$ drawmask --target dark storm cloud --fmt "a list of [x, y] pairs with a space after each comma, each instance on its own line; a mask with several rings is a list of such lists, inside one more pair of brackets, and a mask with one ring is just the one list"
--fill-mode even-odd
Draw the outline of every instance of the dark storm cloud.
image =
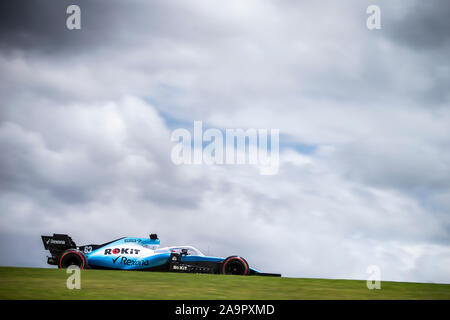
[[[48, 52], [57, 52], [65, 48], [69, 50], [79, 47], [100, 46], [119, 40], [126, 41], [127, 36], [121, 33], [122, 29], [133, 28], [135, 34], [146, 34], [150, 37], [182, 37], [186, 40], [191, 41], [201, 39], [208, 35], [211, 27], [216, 35], [220, 28], [210, 24], [214, 21], [200, 21], [195, 19], [195, 15], [208, 20], [208, 16], [198, 13], [186, 6], [174, 6], [166, 1], [153, 1], [150, 9], [144, 1], [130, 1], [126, 3], [114, 0], [110, 1], [102, 0], [95, 1], [83, 0], [40, 1], [36, 0], [19, 0], [13, 1], [7, 0], [0, 3], [0, 43], [3, 49], [10, 49], [14, 48], [42, 50]], [[450, 3], [445, 0], [434, 0], [430, 1], [417, 1], [413, 4], [404, 6], [406, 12], [398, 15], [398, 10], [391, 10], [387, 1], [379, 1], [382, 12], [384, 32], [388, 34], [396, 41], [407, 45], [419, 50], [434, 48], [440, 48], [449, 44], [450, 38], [450, 18]], [[66, 29], [66, 8], [72, 4], [80, 5], [82, 12], [82, 28], [73, 33]], [[355, 4], [349, 11], [363, 11], [372, 1], [363, 1]], [[286, 2], [279, 5], [293, 9], [302, 7]], [[133, 34], [127, 33], [128, 37], [133, 39]]]
[[[93, 38], [89, 36], [93, 22], [99, 21], [104, 15], [98, 10], [98, 6], [92, 4], [99, 3], [94, 1], [70, 1], [66, 0], [56, 1], [22, 0], [15, 1], [2, 1], [0, 4], [0, 45], [2, 50], [11, 50], [18, 49], [44, 52], [48, 54], [54, 52], [79, 46], [89, 45], [95, 43]], [[83, 13], [83, 28], [74, 32], [70, 32], [66, 27], [66, 20], [68, 16], [66, 12], [67, 7], [72, 4], [76, 4], [90, 7], [85, 16]], [[94, 23], [96, 27], [101, 26], [101, 24]], [[102, 40], [99, 37], [97, 41]]]
[[[404, 4], [403, 10], [399, 11], [395, 10], [389, 11], [388, 6], [382, 7], [383, 31], [391, 41], [401, 48], [405, 48], [417, 56], [417, 65], [422, 68], [417, 68], [417, 73], [410, 75], [419, 79], [433, 79], [433, 84], [428, 81], [424, 82], [424, 86], [411, 91], [411, 95], [416, 99], [417, 103], [427, 108], [444, 106], [449, 103], [450, 99], [450, 74], [448, 70], [448, 58], [450, 54], [450, 2], [445, 0], [432, 0], [430, 1], [417, 1]], [[398, 55], [404, 55], [404, 52], [399, 50]]]
[[[126, 14], [127, 11], [139, 11], [136, 7], [136, 1], [126, 4], [122, 1], [113, 1], [100, 0], [96, 1], [84, 0], [73, 1], [69, 0], [53, 1], [25, 0], [10, 1], [1, 1], [0, 8], [0, 48], [4, 50], [23, 50], [50, 55], [64, 53], [65, 55], [78, 54], [82, 51], [88, 51], [94, 48], [107, 46], [121, 38], [120, 28], [126, 25], [132, 25], [137, 23]], [[81, 9], [81, 30], [67, 30], [66, 21], [69, 16], [66, 12], [67, 7], [73, 4], [78, 5]]]
[[[168, 1], [153, 1], [150, 7], [146, 1], [134, 0], [125, 2], [117, 0], [99, 0], [95, 1], [83, 0], [40, 1], [36, 0], [7, 0], [0, 3], [0, 49], [7, 50], [13, 50], [17, 49], [48, 54], [79, 54], [81, 50], [87, 52], [96, 48], [112, 47], [118, 51], [125, 50], [127, 46], [164, 40], [190, 42], [207, 41], [211, 37], [229, 32], [229, 30], [220, 30], [220, 26], [207, 16], [192, 10], [188, 4], [176, 6]], [[70, 30], [66, 29], [67, 7], [72, 4], [77, 4], [81, 9], [81, 30]]]
[[417, 1], [407, 9], [406, 14], [402, 14], [399, 18], [391, 15], [391, 21], [386, 25], [387, 31], [393, 39], [395, 41], [419, 51], [426, 50], [433, 50], [446, 49], [449, 53], [450, 37], [450, 2], [446, 0], [432, 0], [428, 1]]

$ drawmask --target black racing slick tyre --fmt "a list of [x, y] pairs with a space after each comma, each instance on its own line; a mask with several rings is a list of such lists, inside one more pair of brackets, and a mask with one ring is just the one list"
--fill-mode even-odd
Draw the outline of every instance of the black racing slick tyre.
[[60, 257], [58, 263], [58, 267], [61, 268], [66, 268], [72, 265], [78, 266], [80, 269], [84, 269], [88, 266], [86, 257], [81, 251], [74, 249], [69, 249], [64, 252]]
[[249, 272], [249, 266], [246, 260], [243, 258], [239, 256], [231, 256], [227, 258], [226, 258], [222, 264], [221, 270], [222, 274], [237, 275], [247, 275]]

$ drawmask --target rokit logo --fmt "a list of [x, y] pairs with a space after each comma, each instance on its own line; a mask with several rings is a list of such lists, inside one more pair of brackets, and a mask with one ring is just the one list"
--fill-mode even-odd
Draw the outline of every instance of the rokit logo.
[[127, 248], [115, 248], [113, 249], [105, 249], [104, 254], [104, 255], [119, 254], [139, 254], [140, 250], [139, 249]]
[[118, 256], [117, 258], [113, 258], [112, 260], [114, 265], [117, 261], [117, 263], [130, 266], [147, 266], [149, 265], [149, 261], [144, 259], [142, 260], [129, 259], [123, 256]]
[[173, 265], [172, 268], [173, 270], [188, 271], [188, 266], [184, 265]]

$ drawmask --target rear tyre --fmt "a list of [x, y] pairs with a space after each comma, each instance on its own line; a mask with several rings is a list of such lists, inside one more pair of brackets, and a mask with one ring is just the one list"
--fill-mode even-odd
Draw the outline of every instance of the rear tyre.
[[239, 256], [231, 256], [227, 258], [226, 258], [222, 264], [222, 269], [221, 267], [222, 274], [239, 275], [247, 275], [249, 271], [249, 266], [246, 260], [243, 258]]
[[87, 268], [87, 259], [85, 255], [80, 251], [75, 249], [70, 249], [68, 250], [67, 250], [60, 256], [58, 264], [59, 268], [67, 268], [72, 265], [78, 266], [81, 270]]

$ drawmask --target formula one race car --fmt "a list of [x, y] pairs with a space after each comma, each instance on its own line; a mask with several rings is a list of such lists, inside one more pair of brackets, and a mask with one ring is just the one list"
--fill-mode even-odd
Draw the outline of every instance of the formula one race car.
[[51, 265], [57, 265], [60, 269], [75, 265], [82, 269], [99, 269], [140, 270], [151, 271], [168, 271], [175, 272], [225, 274], [240, 275], [257, 275], [282, 276], [279, 274], [263, 273], [249, 266], [246, 260], [239, 256], [230, 256], [226, 258], [205, 256], [197, 249], [191, 246], [178, 246], [160, 247], [160, 241], [156, 234], [151, 234], [149, 238], [143, 238], [125, 237], [102, 244], [91, 244], [78, 247], [67, 234], [53, 234], [53, 236], [42, 236], [45, 249], [50, 252], [47, 262]]

